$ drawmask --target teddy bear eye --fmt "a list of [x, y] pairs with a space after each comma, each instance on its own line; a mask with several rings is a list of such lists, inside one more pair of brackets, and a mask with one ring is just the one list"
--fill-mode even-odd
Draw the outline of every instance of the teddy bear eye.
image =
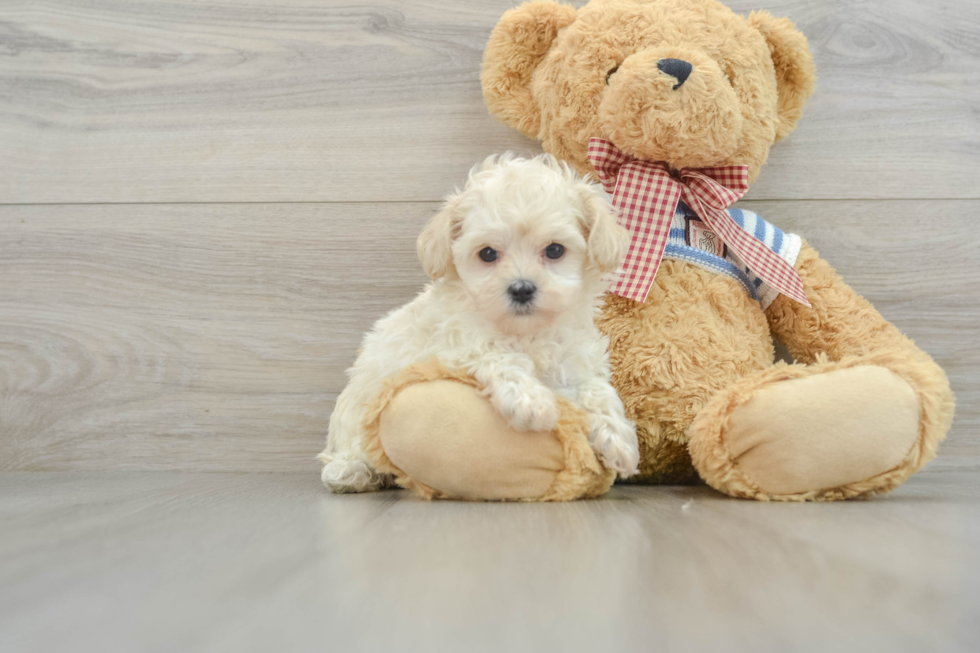
[[619, 68], [619, 64], [617, 64], [607, 73], [605, 81], [606, 85], [608, 85], [610, 81], [611, 76], [617, 72]]

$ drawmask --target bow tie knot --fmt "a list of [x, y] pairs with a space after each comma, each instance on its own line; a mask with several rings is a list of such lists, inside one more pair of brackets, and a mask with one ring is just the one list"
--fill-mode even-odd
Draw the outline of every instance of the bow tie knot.
[[670, 227], [678, 202], [682, 200], [764, 281], [782, 293], [808, 306], [801, 279], [793, 267], [764, 244], [738, 226], [726, 209], [748, 191], [748, 166], [728, 166], [705, 168], [684, 168], [674, 174], [664, 163], [640, 161], [625, 154], [609, 141], [601, 138], [591, 138], [589, 145], [588, 156], [604, 189], [613, 196], [612, 203], [621, 213], [621, 223], [630, 233], [631, 241], [623, 274], [612, 289], [615, 294], [642, 302], [646, 300], [663, 256]]

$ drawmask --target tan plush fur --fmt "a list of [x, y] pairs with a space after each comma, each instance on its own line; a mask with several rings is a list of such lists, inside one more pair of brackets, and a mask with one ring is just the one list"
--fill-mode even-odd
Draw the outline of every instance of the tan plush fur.
[[714, 395], [744, 376], [773, 365], [774, 348], [765, 317], [757, 303], [748, 296], [735, 280], [682, 261], [666, 260], [662, 264], [647, 302], [643, 304], [613, 295], [607, 295], [605, 308], [597, 323], [610, 337], [610, 359], [613, 366], [613, 385], [618, 388], [629, 418], [636, 422], [641, 451], [640, 481], [662, 483], [687, 483], [696, 481], [698, 476], [687, 453], [688, 428], [695, 417]]
[[[733, 280], [678, 261], [664, 261], [645, 304], [608, 295], [598, 326], [610, 336], [613, 380], [637, 429], [641, 447], [640, 482], [692, 482], [700, 478], [729, 495], [766, 500], [826, 500], [864, 497], [896, 487], [935, 455], [936, 448], [951, 424], [954, 400], [944, 371], [842, 281], [811, 247], [805, 245], [796, 263], [812, 308], [780, 296], [765, 312]], [[484, 55], [482, 79], [486, 104], [494, 116], [542, 142], [544, 149], [586, 172], [591, 169], [585, 154], [590, 137], [604, 137], [633, 157], [667, 163], [674, 168], [741, 164], [750, 167], [750, 180], [756, 179], [773, 143], [792, 132], [815, 85], [815, 70], [805, 37], [787, 20], [760, 11], [743, 18], [715, 0], [593, 0], [577, 11], [548, 0], [527, 3], [506, 13], [493, 32]], [[786, 495], [767, 491], [741, 470], [725, 429], [752, 397], [775, 384], [860, 366], [880, 366], [906, 381], [918, 403], [918, 439], [897, 467], [839, 487], [816, 487]], [[694, 70], [683, 84], [658, 68], [658, 61], [670, 58], [690, 62]], [[783, 341], [799, 363], [773, 365], [773, 336]], [[787, 449], [774, 459], [790, 460], [799, 453]], [[830, 415], [837, 405], [817, 406]], [[867, 386], [869, 397], [881, 389]]]
[[[592, 171], [586, 155], [589, 138], [598, 134], [613, 141], [622, 150], [638, 158], [667, 161], [676, 168], [738, 163], [750, 166], [750, 181], [755, 179], [768, 155], [770, 145], [793, 129], [816, 79], [806, 40], [786, 19], [776, 19], [761, 11], [746, 21], [715, 0], [593, 0], [576, 13], [570, 7], [546, 0], [526, 3], [504, 15], [493, 32], [484, 55], [482, 79], [487, 106], [500, 120], [543, 142], [545, 150], [568, 161], [584, 172]], [[671, 90], [676, 80], [659, 72], [656, 65], [662, 57], [689, 60], [698, 70], [677, 94]]]

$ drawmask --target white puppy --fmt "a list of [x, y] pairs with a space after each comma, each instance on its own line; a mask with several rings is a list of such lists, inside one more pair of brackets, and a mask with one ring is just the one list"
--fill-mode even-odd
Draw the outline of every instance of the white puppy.
[[464, 190], [449, 197], [441, 211], [431, 219], [418, 239], [418, 256], [433, 281], [417, 298], [378, 321], [366, 338], [331, 417], [326, 449], [319, 457], [325, 464], [321, 480], [334, 492], [363, 492], [389, 485], [391, 479], [374, 471], [366, 461], [361, 446], [364, 407], [380, 392], [382, 382], [409, 365], [437, 358], [447, 367], [464, 370], [483, 384], [493, 406], [516, 430], [551, 431], [559, 416], [555, 392], [583, 408], [589, 416], [591, 446], [606, 466], [624, 477], [636, 474], [639, 456], [635, 425], [626, 418], [622, 402], [610, 383], [608, 340], [594, 325], [600, 297], [609, 284], [603, 275], [621, 266], [627, 239], [600, 187], [584, 180], [549, 154], [523, 160], [508, 154], [489, 158], [472, 170]]

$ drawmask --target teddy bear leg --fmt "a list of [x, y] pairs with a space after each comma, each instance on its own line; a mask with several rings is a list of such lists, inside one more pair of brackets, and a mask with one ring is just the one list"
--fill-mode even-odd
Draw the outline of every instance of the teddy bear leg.
[[805, 243], [797, 263], [812, 308], [780, 296], [766, 311], [773, 334], [783, 341], [799, 364], [783, 364], [746, 376], [714, 396], [692, 421], [689, 448], [696, 468], [708, 484], [731, 495], [766, 500], [831, 500], [861, 497], [892, 490], [931, 459], [953, 420], [954, 398], [943, 370], [841, 280], [810, 246]]
[[[828, 500], [860, 497], [895, 488], [930, 459], [945, 429], [923, 409], [924, 395], [942, 391], [942, 381], [929, 389], [929, 369], [906, 369], [902, 376], [887, 365], [909, 368], [909, 361], [880, 354], [812, 365], [780, 365], [743, 379], [711, 400], [692, 423], [689, 448], [697, 470], [711, 486], [733, 496], [766, 500]], [[906, 380], [909, 375], [918, 377], [917, 389]]]
[[589, 446], [587, 420], [583, 411], [559, 398], [561, 414], [555, 429], [550, 432], [517, 431], [496, 411], [474, 380], [436, 366], [414, 366], [396, 378], [380, 400], [373, 423], [367, 425], [367, 454], [376, 470], [394, 474], [397, 483], [425, 498], [449, 498], [489, 500], [563, 501], [603, 494], [612, 484], [615, 474], [603, 468]]

